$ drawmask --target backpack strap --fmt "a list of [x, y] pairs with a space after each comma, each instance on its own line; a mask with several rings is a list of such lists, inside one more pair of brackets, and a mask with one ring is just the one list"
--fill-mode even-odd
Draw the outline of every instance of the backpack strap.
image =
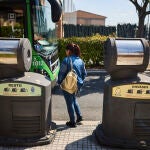
[[73, 71], [73, 65], [72, 60], [69, 56], [70, 60], [71, 71], [72, 69]]
[[73, 70], [73, 65], [72, 60], [69, 56], [68, 59], [70, 63], [71, 70]]

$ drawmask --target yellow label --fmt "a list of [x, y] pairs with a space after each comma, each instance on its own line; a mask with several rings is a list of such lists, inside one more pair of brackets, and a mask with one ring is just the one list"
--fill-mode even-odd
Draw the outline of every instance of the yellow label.
[[20, 97], [25, 96], [41, 96], [41, 88], [35, 85], [30, 84], [20, 83], [15, 82], [13, 83], [4, 83], [0, 84], [0, 96], [22, 96]]
[[116, 86], [112, 88], [112, 96], [115, 97], [127, 98], [136, 99], [145, 99], [150, 100], [150, 85], [148, 84], [130, 84], [126, 85]]

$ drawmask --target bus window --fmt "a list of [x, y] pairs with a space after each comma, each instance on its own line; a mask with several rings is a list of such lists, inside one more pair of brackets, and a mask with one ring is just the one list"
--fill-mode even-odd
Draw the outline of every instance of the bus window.
[[17, 38], [23, 38], [24, 36], [24, 11], [22, 3], [15, 3], [15, 2], [10, 4], [7, 2], [1, 1], [0, 4], [0, 37]]
[[[52, 22], [51, 13], [51, 6], [48, 0], [33, 0], [32, 3], [32, 9], [33, 11], [32, 16], [33, 20], [34, 44], [34, 48], [38, 54], [40, 56], [41, 56], [44, 61], [49, 67], [49, 68], [53, 74], [56, 70], [58, 74], [59, 64], [59, 62], [57, 45], [56, 30], [56, 26], [54, 22]], [[32, 68], [36, 68], [33, 70], [37, 70], [37, 65], [36, 67], [34, 63]], [[38, 67], [44, 69], [44, 66], [40, 66]], [[54, 77], [49, 77], [52, 78]], [[39, 72], [41, 72], [40, 70]]]
[[50, 3], [46, 0], [33, 0], [32, 3], [33, 3], [32, 8], [33, 6], [33, 21], [34, 37], [34, 41], [43, 40], [47, 41], [49, 44], [54, 45], [52, 44], [56, 43], [56, 32], [55, 23], [52, 22], [51, 17], [51, 7]]

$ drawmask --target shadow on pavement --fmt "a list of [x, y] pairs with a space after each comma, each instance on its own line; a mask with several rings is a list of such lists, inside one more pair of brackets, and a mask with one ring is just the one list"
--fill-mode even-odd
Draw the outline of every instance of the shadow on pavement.
[[58, 126], [57, 124], [57, 132], [65, 130], [68, 130], [69, 128], [67, 126], [63, 124], [59, 124]]
[[150, 69], [149, 71], [144, 71], [146, 72], [142, 73], [150, 77]]
[[[90, 150], [88, 149], [95, 150], [122, 150], [118, 148], [107, 147], [109, 146], [104, 146], [100, 145], [96, 139], [94, 132], [92, 133], [94, 134], [85, 137], [73, 142], [66, 145], [65, 150], [82, 150], [80, 149], [85, 150]], [[126, 150], [125, 148], [124, 150]]]

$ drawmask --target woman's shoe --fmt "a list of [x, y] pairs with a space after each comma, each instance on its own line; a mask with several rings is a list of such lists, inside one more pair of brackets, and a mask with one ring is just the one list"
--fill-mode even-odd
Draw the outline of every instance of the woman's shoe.
[[76, 123], [69, 121], [70, 122], [66, 122], [66, 125], [71, 128], [73, 128], [77, 127], [76, 124]]
[[81, 116], [77, 118], [76, 122], [78, 125], [83, 124], [81, 122], [83, 121], [83, 117]]

